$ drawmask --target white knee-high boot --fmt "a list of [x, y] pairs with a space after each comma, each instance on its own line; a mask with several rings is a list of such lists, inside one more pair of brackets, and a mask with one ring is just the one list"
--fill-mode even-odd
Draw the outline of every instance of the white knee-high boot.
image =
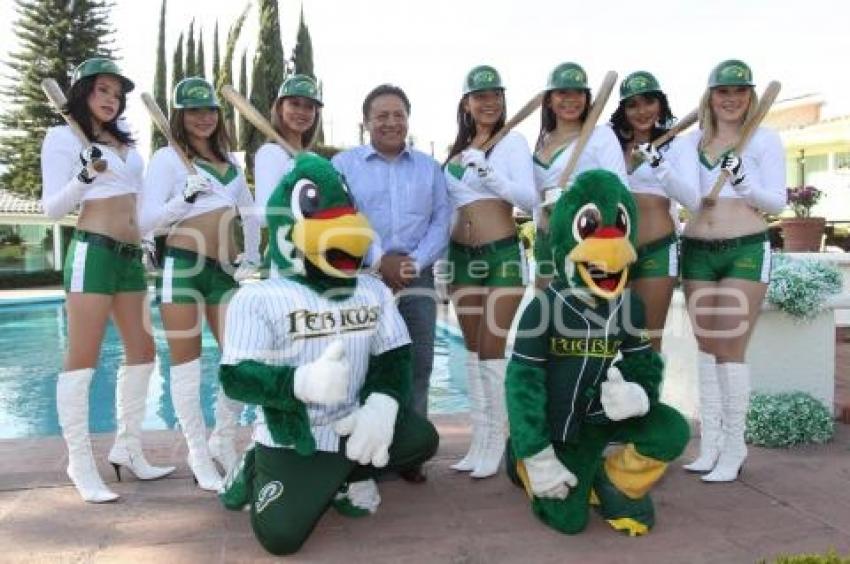
[[495, 475], [498, 471], [501, 460], [504, 453], [507, 433], [507, 416], [505, 398], [505, 381], [506, 359], [479, 360], [479, 365], [485, 392], [487, 396], [486, 428], [486, 436], [483, 446], [481, 455], [474, 469], [470, 475], [474, 478], [484, 478]]
[[750, 391], [750, 376], [748, 366], [744, 363], [724, 363], [718, 365], [718, 376], [720, 380], [723, 394], [723, 443], [718, 461], [712, 472], [701, 477], [704, 482], [724, 482], [736, 480], [747, 455], [747, 449], [745, 441], [746, 417], [749, 405]]
[[722, 397], [715, 356], [701, 351], [698, 354], [698, 368], [700, 411], [700, 453], [697, 459], [690, 463], [683, 466], [685, 470], [693, 472], [708, 472], [713, 469], [720, 455], [722, 440], [721, 424], [722, 414]]
[[150, 376], [154, 369], [154, 363], [137, 365], [122, 365], [117, 374], [116, 398], [117, 428], [115, 441], [107, 459], [115, 468], [117, 479], [121, 480], [120, 467], [125, 466], [140, 480], [149, 480], [161, 478], [171, 473], [176, 469], [172, 466], [160, 467], [150, 465], [144, 456], [141, 444], [141, 428], [145, 413], [146, 400]]
[[188, 463], [200, 488], [211, 491], [218, 491], [222, 485], [222, 477], [216, 469], [209, 452], [206, 437], [206, 427], [201, 410], [200, 397], [201, 359], [197, 358], [189, 362], [171, 367], [171, 391], [173, 404], [184, 435], [186, 439], [189, 452], [188, 457]]
[[482, 453], [486, 432], [486, 398], [483, 381], [479, 367], [479, 360], [477, 352], [467, 350], [466, 366], [470, 407], [470, 416], [472, 431], [470, 447], [466, 455], [458, 462], [452, 465], [451, 468], [460, 471], [473, 471]]
[[93, 457], [89, 433], [89, 389], [94, 370], [89, 368], [59, 373], [57, 381], [57, 408], [59, 421], [68, 449], [69, 459], [67, 474], [85, 502], [98, 503], [114, 501], [120, 497], [105, 485], [98, 472]]
[[243, 408], [244, 404], [228, 397], [220, 386], [217, 395], [215, 409], [215, 425], [208, 441], [209, 451], [213, 459], [217, 461], [224, 470], [225, 475], [229, 474], [239, 461], [239, 456], [235, 447], [235, 438], [238, 420]]

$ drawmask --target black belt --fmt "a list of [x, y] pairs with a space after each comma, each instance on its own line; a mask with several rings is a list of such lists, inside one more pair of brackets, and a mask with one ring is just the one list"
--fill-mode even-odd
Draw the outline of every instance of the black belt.
[[649, 242], [637, 248], [637, 255], [640, 257], [654, 253], [654, 252], [677, 242], [678, 238], [675, 232], [663, 237]]
[[105, 235], [81, 230], [75, 230], [74, 234], [74, 238], [79, 241], [108, 249], [126, 258], [133, 260], [141, 260], [142, 256], [142, 250], [139, 244], [122, 242]]
[[221, 262], [213, 258], [185, 249], [175, 247], [165, 246], [164, 256], [171, 256], [177, 258], [182, 258], [197, 263], [199, 259], [203, 259], [206, 265], [210, 267], [226, 273], [226, 271]]
[[761, 232], [734, 238], [724, 239], [700, 239], [685, 237], [682, 238], [683, 245], [692, 248], [713, 251], [720, 251], [733, 249], [754, 243], [762, 243], [768, 241], [768, 236], [767, 232]]
[[460, 252], [469, 256], [479, 256], [491, 252], [503, 249], [509, 247], [515, 247], [519, 244], [519, 240], [518, 236], [514, 235], [479, 245], [467, 245], [451, 241], [450, 245], [453, 250]]

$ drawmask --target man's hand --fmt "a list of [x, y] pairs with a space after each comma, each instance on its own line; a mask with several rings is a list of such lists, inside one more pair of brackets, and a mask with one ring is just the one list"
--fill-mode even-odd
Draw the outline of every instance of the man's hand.
[[523, 460], [524, 465], [528, 476], [532, 492], [536, 497], [563, 500], [568, 496], [570, 489], [576, 487], [578, 482], [574, 474], [563, 465], [557, 457], [552, 446], [552, 444], [536, 454]]
[[397, 292], [407, 287], [410, 283], [417, 275], [415, 262], [407, 255], [403, 254], [385, 254], [380, 258], [379, 271], [383, 280], [390, 288], [393, 292]]
[[619, 369], [612, 365], [608, 371], [606, 381], [601, 384], [600, 400], [606, 416], [613, 421], [619, 421], [633, 417], [639, 417], [645, 415], [649, 410], [649, 399], [644, 389], [638, 384], [625, 381]]
[[384, 394], [372, 393], [368, 397], [364, 405], [349, 415], [335, 423], [334, 430], [341, 436], [349, 436], [346, 446], [346, 456], [351, 460], [363, 465], [371, 464], [378, 468], [385, 466], [389, 460], [388, 450], [392, 442], [396, 418], [398, 410], [398, 404], [396, 400]]
[[294, 392], [296, 397], [303, 402], [330, 405], [340, 403], [346, 399], [349, 384], [350, 366], [345, 354], [345, 349], [341, 340], [334, 340], [315, 361], [298, 367], [295, 372]]

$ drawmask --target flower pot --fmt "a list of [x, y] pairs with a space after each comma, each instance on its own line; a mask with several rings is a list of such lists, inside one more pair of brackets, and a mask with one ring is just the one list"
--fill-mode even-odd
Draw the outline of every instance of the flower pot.
[[821, 244], [825, 228], [825, 218], [820, 217], [798, 218], [783, 218], [781, 221], [784, 242], [783, 249], [790, 252], [818, 252], [821, 248]]

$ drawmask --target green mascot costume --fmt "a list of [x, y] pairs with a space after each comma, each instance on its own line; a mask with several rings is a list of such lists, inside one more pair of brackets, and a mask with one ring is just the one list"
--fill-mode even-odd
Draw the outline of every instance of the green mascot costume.
[[251, 447], [228, 478], [219, 498], [228, 509], [250, 509], [252, 527], [259, 542], [272, 554], [292, 554], [299, 549], [329, 505], [349, 516], [368, 515], [376, 510], [381, 500], [373, 476], [385, 469], [400, 471], [419, 466], [436, 452], [439, 439], [433, 425], [406, 408], [411, 385], [411, 357], [409, 336], [389, 290], [375, 277], [357, 273], [374, 235], [365, 217], [356, 210], [344, 180], [326, 159], [302, 152], [270, 198], [267, 210], [270, 258], [282, 276], [240, 288], [228, 307], [220, 379], [227, 396], [260, 406]]
[[643, 306], [638, 296], [626, 289], [629, 265], [635, 261], [637, 214], [633, 197], [614, 174], [600, 169], [583, 172], [556, 203], [550, 222], [550, 240], [556, 267], [555, 280], [544, 290], [538, 291], [521, 314], [512, 357], [506, 372], [506, 397], [510, 428], [507, 471], [512, 480], [526, 489], [535, 514], [546, 524], [566, 534], [576, 534], [586, 527], [590, 505], [595, 505], [605, 520], [615, 529], [633, 535], [645, 534], [654, 524], [654, 507], [647, 491], [663, 474], [668, 462], [680, 455], [689, 440], [689, 427], [680, 413], [658, 401], [663, 365], [660, 356], [653, 351], [644, 327]]

